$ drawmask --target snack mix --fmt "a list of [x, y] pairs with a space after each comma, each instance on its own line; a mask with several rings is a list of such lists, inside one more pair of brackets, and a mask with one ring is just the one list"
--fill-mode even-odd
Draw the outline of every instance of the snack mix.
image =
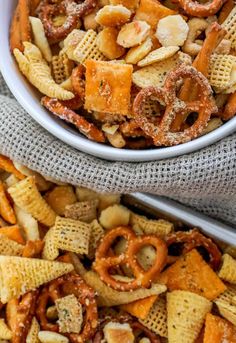
[[236, 7], [233, 0], [196, 1], [192, 0], [165, 0], [161, 2], [154, 0], [19, 0], [12, 19], [10, 34], [10, 47], [22, 73], [34, 87], [38, 89], [43, 96], [41, 100], [42, 105], [54, 115], [68, 123], [89, 139], [96, 142], [109, 144], [116, 148], [141, 149], [165, 146], [172, 146], [187, 142], [215, 130], [236, 114]]
[[0, 336], [0, 342], [25, 343], [103, 343], [164, 343], [236, 343], [236, 251], [228, 246], [215, 242], [201, 233], [198, 229], [190, 229], [162, 218], [151, 219], [124, 206], [122, 198], [116, 194], [101, 194], [88, 189], [60, 183], [48, 179], [16, 162], [0, 155]]

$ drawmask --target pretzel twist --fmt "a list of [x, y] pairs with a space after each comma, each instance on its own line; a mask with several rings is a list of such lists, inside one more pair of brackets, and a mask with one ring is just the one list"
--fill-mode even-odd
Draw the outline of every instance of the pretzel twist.
[[84, 101], [85, 95], [85, 79], [84, 81], [85, 67], [81, 64], [77, 66], [77, 67], [73, 69], [71, 77], [72, 86], [75, 93], [79, 96], [80, 96], [81, 100]]
[[[73, 0], [62, 0], [61, 2], [53, 3], [49, 0], [44, 0], [40, 6], [39, 11], [39, 17], [42, 21], [47, 37], [53, 44], [66, 38], [71, 31], [77, 27], [79, 18], [90, 13], [95, 7], [97, 3], [97, 0], [86, 0], [79, 4]], [[66, 15], [66, 19], [62, 26], [55, 26], [53, 22], [53, 18], [57, 15], [61, 14]]]
[[[169, 146], [187, 142], [196, 137], [200, 134], [206, 126], [210, 118], [211, 114], [217, 110], [212, 93], [211, 88], [206, 78], [193, 67], [181, 65], [174, 70], [169, 72], [165, 81], [164, 88], [160, 89], [155, 87], [149, 87], [140, 91], [140, 92], [135, 99], [133, 106], [133, 112], [135, 119], [144, 132], [148, 135], [152, 137], [155, 145], [162, 145]], [[176, 85], [180, 80], [189, 78], [197, 84], [199, 88], [200, 99], [193, 101], [185, 102], [179, 99], [176, 94]], [[144, 114], [143, 110], [145, 103], [150, 97], [154, 97], [162, 104], [166, 104], [166, 109], [164, 114], [162, 117], [159, 125], [154, 125]], [[179, 113], [187, 115], [192, 112], [198, 112], [198, 117], [192, 126], [182, 131], [176, 132], [171, 132], [171, 124]]]
[[105, 138], [103, 134], [93, 123], [89, 123], [83, 116], [81, 116], [72, 110], [68, 107], [67, 107], [61, 102], [55, 98], [43, 97], [41, 101], [42, 104], [51, 112], [63, 120], [72, 124], [75, 125], [78, 130], [90, 139], [99, 142], [104, 142]]
[[28, 332], [30, 328], [33, 317], [35, 314], [37, 295], [38, 297], [38, 291], [34, 291], [26, 293], [28, 294], [23, 295], [21, 299], [13, 299], [8, 302], [6, 311], [7, 315], [7, 321], [12, 331], [13, 336], [11, 342], [14, 343], [20, 343], [25, 342]]
[[[167, 250], [165, 242], [156, 236], [154, 235], [150, 235], [136, 236], [133, 230], [127, 227], [119, 227], [109, 231], [103, 238], [96, 252], [96, 259], [93, 266], [103, 281], [115, 290], [127, 291], [143, 287], [149, 287], [153, 281], [165, 265], [167, 256]], [[153, 246], [156, 250], [156, 258], [150, 269], [144, 270], [137, 259], [137, 254], [143, 247], [149, 245]], [[133, 272], [134, 278], [127, 282], [116, 280], [110, 273], [110, 269], [121, 265], [123, 264], [128, 265]], [[109, 256], [109, 252], [114, 242], [119, 237], [124, 237], [127, 242], [127, 247], [125, 252], [118, 256]]]
[[190, 0], [180, 0], [178, 1], [180, 5], [188, 15], [194, 16], [197, 17], [207, 17], [213, 15], [219, 11], [219, 10], [223, 5], [225, 1], [226, 0], [214, 0], [209, 3], [209, 2], [202, 4], [196, 1]]
[[38, 306], [36, 312], [37, 317], [43, 330], [47, 330], [57, 332], [59, 332], [59, 325], [54, 323], [49, 322], [46, 316], [46, 312], [49, 301], [54, 302], [58, 299], [67, 295], [74, 294], [78, 299], [85, 311], [84, 317], [84, 321], [82, 331], [78, 334], [70, 333], [66, 334], [72, 343], [79, 343], [88, 341], [94, 334], [96, 330], [97, 324], [97, 307], [95, 299], [95, 294], [93, 290], [86, 284], [78, 274], [71, 273], [52, 281], [46, 286], [42, 290], [39, 296], [38, 301]]
[[172, 233], [168, 235], [167, 234], [166, 243], [169, 248], [172, 244], [179, 243], [183, 243], [183, 249], [182, 254], [185, 254], [197, 247], [204, 247], [207, 251], [209, 255], [210, 260], [209, 263], [210, 264], [212, 268], [216, 270], [219, 266], [221, 262], [221, 254], [217, 246], [211, 239], [206, 237], [199, 232], [198, 230], [194, 229], [193, 230], [186, 232], [180, 231]]

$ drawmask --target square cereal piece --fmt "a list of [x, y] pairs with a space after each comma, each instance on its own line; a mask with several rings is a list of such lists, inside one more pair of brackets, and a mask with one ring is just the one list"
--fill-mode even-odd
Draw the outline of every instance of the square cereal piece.
[[85, 109], [89, 110], [114, 114], [128, 114], [129, 112], [130, 98], [133, 66], [126, 64], [121, 64], [112, 62], [108, 62], [91, 60], [86, 60], [86, 75], [85, 98]]

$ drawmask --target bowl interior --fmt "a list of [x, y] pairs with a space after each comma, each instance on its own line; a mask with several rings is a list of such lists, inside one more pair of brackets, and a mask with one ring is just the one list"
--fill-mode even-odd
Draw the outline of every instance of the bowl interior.
[[156, 160], [168, 158], [177, 156], [195, 151], [209, 145], [230, 134], [236, 130], [236, 118], [232, 119], [219, 128], [206, 135], [187, 143], [176, 146], [163, 148], [155, 148], [147, 150], [140, 150], [118, 149], [102, 144], [90, 141], [85, 137], [59, 119], [53, 116], [40, 105], [40, 95], [25, 79], [20, 73], [12, 56], [9, 50], [9, 27], [12, 14], [16, 4], [16, 0], [0, 1], [0, 19], [1, 25], [0, 36], [1, 48], [0, 69], [4, 78], [10, 89], [18, 101], [33, 118], [41, 125], [52, 134], [73, 147], [79, 150], [104, 159], [118, 161], [128, 161], [132, 162]]

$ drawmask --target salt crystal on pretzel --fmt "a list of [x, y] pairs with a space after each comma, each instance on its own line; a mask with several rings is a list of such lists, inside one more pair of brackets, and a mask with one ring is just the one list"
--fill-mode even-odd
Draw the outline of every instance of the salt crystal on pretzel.
[[82, 306], [77, 299], [74, 294], [73, 294], [60, 298], [55, 301], [56, 306], [58, 315], [59, 332], [62, 333], [80, 333], [82, 327], [83, 321], [83, 317]]
[[236, 306], [233, 302], [233, 298], [235, 297], [236, 293], [236, 287], [232, 285], [227, 285], [227, 290], [218, 297], [214, 302], [217, 306], [220, 313], [225, 319], [229, 320], [232, 324], [236, 325]]
[[166, 299], [163, 297], [159, 297], [156, 301], [145, 319], [139, 319], [140, 322], [146, 327], [156, 334], [161, 336], [162, 337], [168, 337], [167, 330], [167, 318]]
[[98, 199], [93, 199], [95, 200], [81, 202], [77, 202], [73, 204], [69, 205], [66, 206], [65, 211], [65, 217], [70, 218], [75, 220], [79, 220], [83, 222], [90, 223], [95, 219], [96, 219], [97, 215]]
[[96, 32], [92, 30], [88, 30], [80, 42], [79, 42], [74, 50], [73, 54], [73, 58], [76, 62], [84, 64], [86, 60], [98, 60], [96, 61], [102, 60], [106, 60], [105, 56], [100, 52], [96, 44], [97, 34]]
[[98, 24], [102, 26], [106, 26], [111, 27], [121, 26], [127, 22], [129, 21], [131, 15], [131, 11], [122, 5], [107, 5], [103, 7], [97, 12], [95, 19]]
[[126, 63], [136, 64], [146, 56], [151, 50], [153, 46], [152, 40], [149, 36], [143, 43], [130, 49], [129, 50], [125, 58]]
[[26, 77], [41, 93], [46, 95], [50, 97], [55, 97], [61, 100], [68, 100], [73, 98], [74, 94], [70, 92], [65, 90], [55, 83], [52, 77], [50, 68], [47, 64], [47, 62], [43, 59], [42, 54], [38, 48], [33, 44], [29, 42], [24, 42], [24, 53], [20, 52], [21, 51], [15, 48], [13, 52], [18, 64], [21, 71]]
[[223, 262], [220, 270], [218, 274], [220, 278], [221, 278], [226, 281], [233, 284], [236, 284], [236, 260], [228, 254], [224, 254], [222, 257], [222, 262]]
[[70, 77], [74, 66], [74, 63], [70, 60], [69, 59], [65, 53], [61, 53], [58, 55], [54, 55], [52, 58], [51, 64], [52, 70], [52, 74], [54, 79], [57, 84], [60, 84]]
[[208, 78], [211, 85], [213, 87], [217, 93], [220, 93], [228, 88], [232, 87], [236, 82], [236, 78], [233, 77], [233, 72], [235, 68], [236, 70], [236, 57], [232, 55], [213, 54], [210, 60], [210, 65]]
[[32, 17], [30, 16], [29, 18], [31, 25], [32, 30], [34, 38], [35, 45], [40, 49], [44, 57], [47, 62], [51, 62], [52, 58], [52, 54], [50, 46], [46, 37], [43, 25], [40, 19], [36, 17]]
[[130, 223], [134, 230], [142, 230], [140, 231], [146, 234], [154, 234], [158, 236], [163, 238], [168, 234], [173, 231], [174, 227], [173, 223], [163, 219], [159, 219], [155, 220], [149, 219], [147, 217], [139, 215], [133, 212], [131, 212], [130, 219]]
[[1, 302], [5, 304], [12, 298], [17, 297], [46, 283], [60, 276], [70, 272], [74, 269], [73, 265], [68, 263], [56, 262], [47, 261], [39, 259], [27, 258], [8, 256], [0, 256], [0, 273], [1, 277], [0, 282], [1, 286], [0, 289], [0, 294]]
[[0, 233], [0, 255], [17, 256], [21, 256], [23, 249], [24, 246], [23, 245], [16, 242], [15, 241], [8, 238], [5, 235], [1, 234], [1, 230]]
[[23, 180], [19, 182], [15, 185], [9, 188], [8, 191], [17, 206], [29, 213], [36, 219], [40, 222], [47, 226], [51, 226], [55, 223], [56, 216], [55, 212], [50, 208], [37, 189], [34, 177], [28, 177]]
[[193, 343], [198, 336], [200, 332], [206, 316], [211, 310], [212, 306], [211, 302], [203, 297], [193, 293], [184, 291], [177, 290], [167, 294], [167, 314], [168, 336], [168, 341], [171, 343]]
[[233, 8], [233, 9], [225, 20], [222, 24], [222, 26], [226, 31], [226, 33], [225, 38], [230, 40], [232, 45], [232, 48], [235, 49], [236, 47], [236, 7]]
[[32, 320], [32, 321], [28, 334], [26, 338], [26, 343], [40, 343], [38, 336], [38, 334], [40, 330], [40, 326], [36, 318], [34, 316]]
[[81, 254], [88, 254], [89, 248], [89, 242], [91, 229], [89, 224], [80, 221], [67, 218], [57, 217], [53, 231], [54, 244], [56, 248]]
[[165, 60], [173, 56], [179, 49], [179, 47], [177, 46], [169, 46], [167, 47], [162, 47], [155, 50], [154, 50], [147, 55], [144, 59], [141, 60], [136, 64], [140, 67], [142, 67], [153, 64], [154, 63]]
[[5, 322], [5, 320], [1, 318], [0, 321], [0, 339], [2, 339], [11, 340], [12, 338], [12, 332], [9, 328]]

